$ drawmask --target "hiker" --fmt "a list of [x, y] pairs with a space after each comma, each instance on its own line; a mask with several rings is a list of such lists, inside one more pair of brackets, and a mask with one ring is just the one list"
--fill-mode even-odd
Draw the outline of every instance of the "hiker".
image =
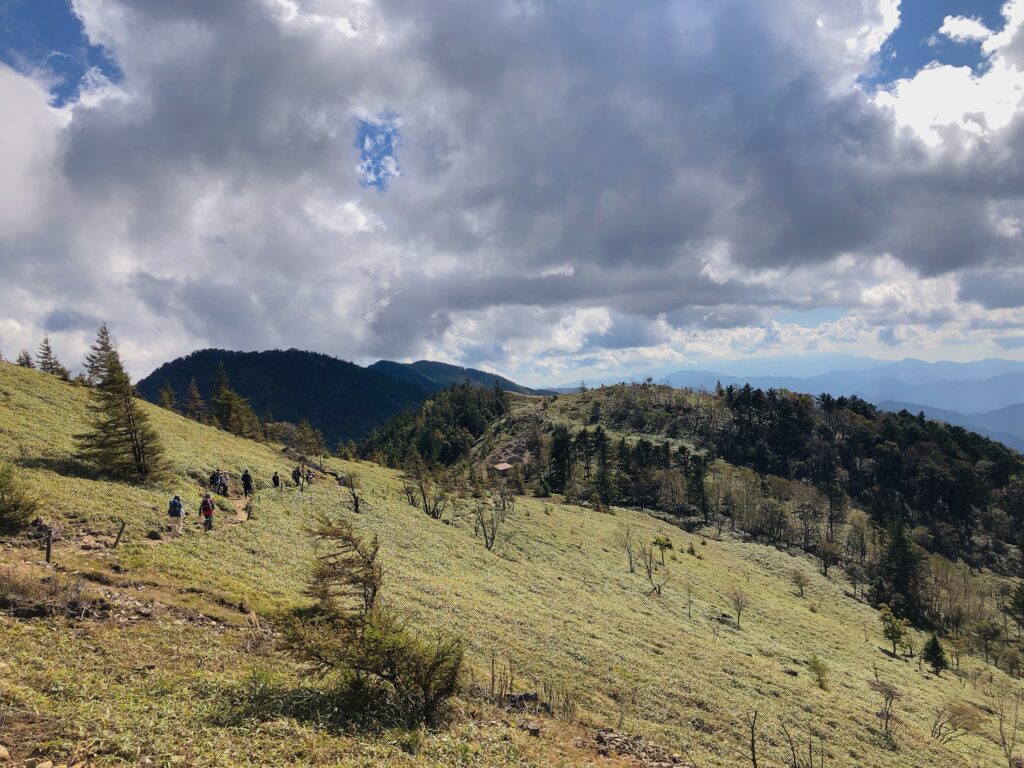
[[206, 493], [204, 496], [200, 505], [200, 510], [204, 523], [204, 531], [208, 532], [212, 530], [213, 526], [213, 517], [215, 506], [210, 493]]
[[314, 480], [314, 475], [312, 469], [307, 469], [305, 478], [307, 485], [312, 484]]
[[218, 479], [218, 491], [220, 495], [227, 497], [229, 494], [229, 476], [227, 472], [221, 472]]
[[243, 488], [243, 494], [246, 499], [253, 495], [253, 479], [248, 469], [246, 467], [241, 476], [241, 480]]
[[296, 486], [301, 486], [302, 474], [300, 469], [297, 465], [292, 472], [292, 479]]
[[170, 532], [172, 536], [179, 536], [182, 532], [182, 519], [185, 513], [183, 504], [179, 496], [175, 495], [169, 503], [168, 512]]
[[275, 489], [280, 488], [281, 482], [280, 477], [277, 471], [275, 471], [272, 477], [272, 484]]
[[209, 481], [209, 487], [215, 490], [219, 487], [221, 474], [221, 471], [218, 467], [211, 475]]

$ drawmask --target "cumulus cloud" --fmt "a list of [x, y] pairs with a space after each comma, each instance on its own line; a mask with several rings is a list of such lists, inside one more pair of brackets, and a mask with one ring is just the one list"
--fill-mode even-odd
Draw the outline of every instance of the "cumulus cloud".
[[[580, 366], [606, 370], [766, 350], [882, 349], [953, 343], [993, 349], [1012, 333], [985, 324], [1014, 322], [1015, 298], [984, 288], [986, 270], [1020, 259], [1023, 126], [1019, 114], [1023, 78], [1016, 57], [1021, 2], [1009, 9], [1007, 28], [986, 33], [982, 46], [991, 65], [980, 74], [937, 65], [872, 95], [857, 82], [900, 19], [897, 0], [836, 0], [816, 9], [803, 2], [554, 3], [384, 0], [186, 0], [74, 0], [87, 36], [115, 57], [121, 77], [116, 84], [95, 75], [67, 107], [49, 107], [44, 84], [0, 65], [0, 100], [19, 105], [0, 126], [0, 148], [19, 147], [17, 164], [0, 163], [0, 231], [0, 265], [11, 278], [0, 291], [0, 347], [18, 347], [47, 326], [72, 355], [88, 340], [80, 318], [105, 318], [131, 351], [136, 373], [197, 346], [313, 348], [350, 358], [431, 357], [497, 369], [538, 382]], [[847, 317], [811, 328], [772, 321], [777, 311], [847, 309]], [[949, 17], [941, 32], [955, 39], [982, 40], [968, 19]]]

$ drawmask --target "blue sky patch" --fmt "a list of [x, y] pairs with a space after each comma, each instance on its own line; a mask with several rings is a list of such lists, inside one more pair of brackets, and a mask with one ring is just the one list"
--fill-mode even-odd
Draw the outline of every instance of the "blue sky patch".
[[21, 72], [44, 71], [50, 74], [53, 80], [51, 91], [54, 105], [61, 106], [77, 99], [83, 78], [89, 70], [95, 69], [114, 82], [121, 80], [121, 73], [116, 63], [103, 47], [90, 44], [84, 33], [81, 21], [74, 13], [68, 0], [0, 0], [0, 61]]
[[978, 75], [988, 66], [979, 41], [955, 41], [937, 33], [947, 16], [960, 16], [977, 19], [991, 30], [1000, 30], [1006, 23], [1001, 11], [1004, 0], [903, 0], [900, 5], [901, 19], [899, 26], [884, 44], [876, 60], [876, 69], [861, 80], [866, 86], [883, 87], [899, 79], [912, 77], [932, 61], [957, 67], [968, 66]]
[[387, 191], [389, 180], [400, 175], [396, 151], [399, 138], [399, 121], [397, 115], [386, 113], [376, 120], [358, 119], [356, 123], [356, 134], [355, 147], [360, 151], [360, 162], [358, 169], [360, 185], [367, 188], [374, 187], [382, 191]]

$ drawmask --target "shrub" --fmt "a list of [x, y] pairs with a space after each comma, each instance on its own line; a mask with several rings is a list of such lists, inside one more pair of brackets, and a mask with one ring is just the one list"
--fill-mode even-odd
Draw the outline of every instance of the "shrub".
[[103, 606], [103, 601], [97, 596], [84, 588], [80, 579], [73, 580], [58, 573], [41, 578], [26, 568], [14, 566], [0, 566], [0, 609], [8, 610], [15, 616], [22, 618], [61, 616], [83, 618], [97, 615]]
[[11, 464], [4, 462], [0, 464], [0, 533], [13, 533], [24, 527], [30, 520], [35, 513], [38, 505], [35, 499], [27, 493], [15, 474], [14, 468]]
[[815, 679], [819, 688], [826, 691], [829, 690], [828, 679], [830, 668], [815, 652], [808, 661], [808, 670]]
[[338, 674], [349, 695], [354, 684], [366, 694], [360, 697], [345, 696], [348, 705], [358, 709], [359, 701], [371, 702], [378, 711], [383, 700], [394, 719], [407, 727], [437, 724], [447, 703], [460, 689], [465, 649], [462, 639], [442, 632], [430, 639], [415, 635], [395, 613], [377, 604], [384, 573], [378, 559], [379, 548], [375, 539], [367, 541], [357, 533], [350, 522], [321, 517], [311, 530], [322, 550], [307, 593], [316, 599], [315, 606], [295, 611], [285, 627], [285, 645], [292, 654], [309, 665], [311, 673], [320, 676]]

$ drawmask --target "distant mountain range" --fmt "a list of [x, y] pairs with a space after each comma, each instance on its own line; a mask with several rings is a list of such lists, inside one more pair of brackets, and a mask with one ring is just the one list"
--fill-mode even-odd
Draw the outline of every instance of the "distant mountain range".
[[142, 397], [155, 403], [165, 382], [169, 382], [180, 401], [184, 399], [190, 381], [194, 377], [204, 398], [209, 399], [218, 365], [223, 363], [233, 388], [248, 400], [259, 416], [271, 413], [274, 419], [295, 422], [305, 419], [322, 431], [331, 447], [343, 440], [360, 438], [400, 411], [418, 406], [436, 392], [450, 384], [467, 381], [474, 386], [491, 387], [496, 384], [511, 391], [528, 394], [536, 392], [495, 374], [432, 361], [422, 361], [406, 364], [383, 360], [364, 367], [323, 354], [292, 349], [260, 352], [240, 352], [206, 348], [164, 364], [137, 383], [137, 389]]

